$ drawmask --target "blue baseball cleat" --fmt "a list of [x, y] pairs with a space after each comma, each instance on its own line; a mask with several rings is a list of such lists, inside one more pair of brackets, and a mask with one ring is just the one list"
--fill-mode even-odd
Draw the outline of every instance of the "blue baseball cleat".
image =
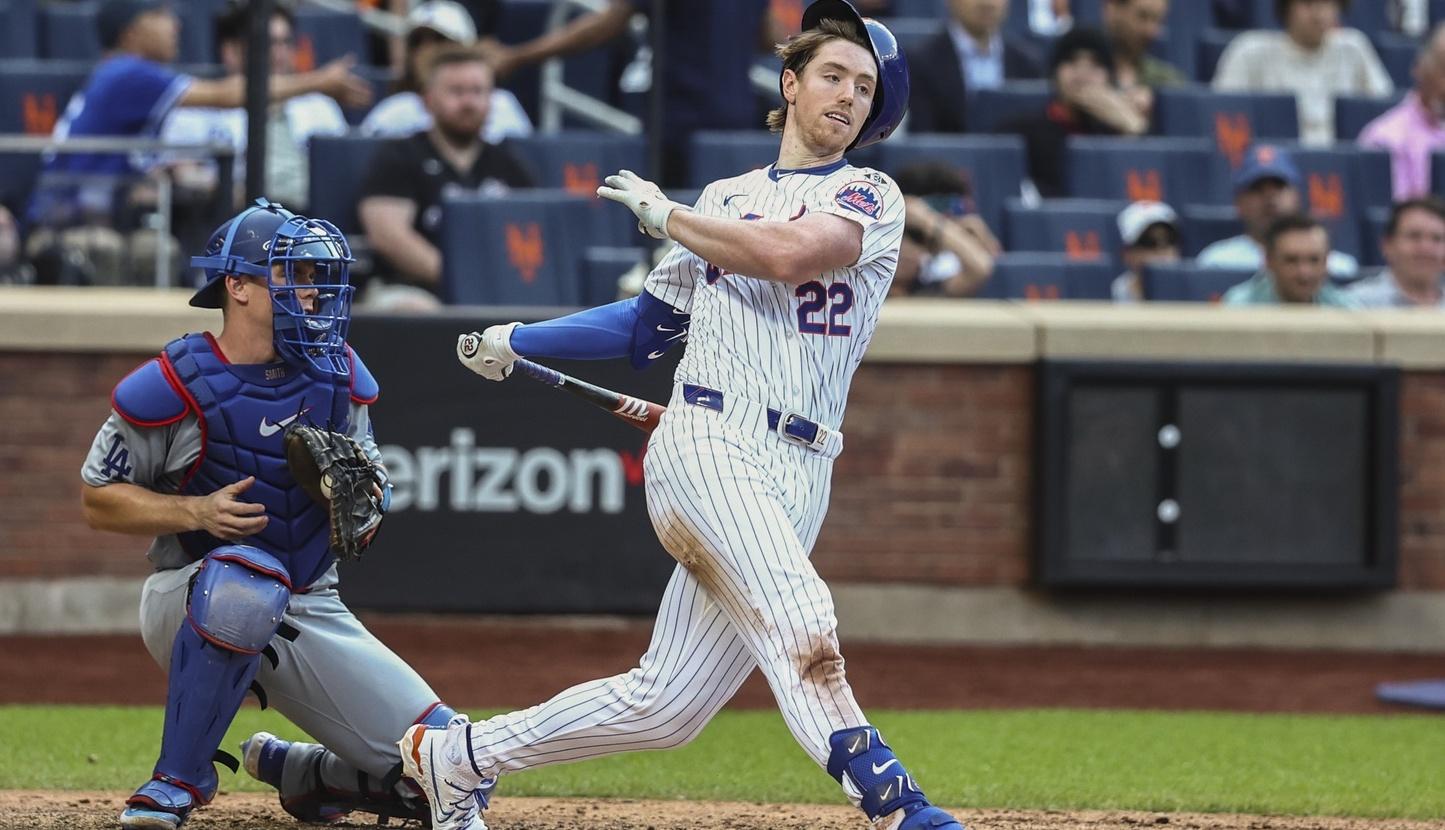
[[142, 785], [126, 802], [126, 806], [120, 817], [120, 826], [128, 830], [175, 830], [185, 822], [195, 805], [195, 797], [189, 790], [166, 781], [154, 779]]
[[964, 825], [945, 811], [937, 807], [926, 804], [911, 812], [905, 811], [906, 815], [898, 826], [896, 830], [946, 830], [951, 827], [960, 830], [965, 830]]

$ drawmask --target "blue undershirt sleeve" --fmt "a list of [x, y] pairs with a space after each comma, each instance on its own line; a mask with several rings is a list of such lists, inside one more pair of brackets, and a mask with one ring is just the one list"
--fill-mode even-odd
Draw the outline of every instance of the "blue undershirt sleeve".
[[636, 297], [589, 309], [559, 318], [520, 326], [513, 330], [510, 342], [512, 348], [519, 356], [564, 359], [603, 359], [629, 357], [634, 368], [644, 368], [674, 345], [685, 340], [691, 316], [646, 292]]
[[565, 359], [603, 359], [623, 357], [630, 355], [634, 331], [638, 317], [638, 304], [634, 298], [585, 310], [559, 318], [519, 326], [513, 331], [510, 342], [513, 350], [520, 356]]

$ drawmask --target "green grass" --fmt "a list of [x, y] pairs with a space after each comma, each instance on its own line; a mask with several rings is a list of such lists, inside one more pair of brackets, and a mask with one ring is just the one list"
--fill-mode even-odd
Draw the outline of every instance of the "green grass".
[[[1430, 818], [1445, 816], [1445, 718], [1437, 716], [1306, 716], [1108, 711], [877, 712], [876, 723], [936, 802], [992, 808], [1051, 809], [1119, 809]], [[633, 754], [519, 774], [504, 781], [502, 794], [841, 803], [838, 788], [803, 755], [775, 712], [725, 712], [690, 746], [673, 752]], [[162, 727], [159, 708], [0, 706], [0, 788], [129, 789], [147, 777]], [[252, 732], [264, 728], [289, 738], [302, 736], [278, 715], [249, 708], [242, 710], [223, 747], [230, 749]], [[262, 785], [222, 770], [224, 790], [256, 790]]]

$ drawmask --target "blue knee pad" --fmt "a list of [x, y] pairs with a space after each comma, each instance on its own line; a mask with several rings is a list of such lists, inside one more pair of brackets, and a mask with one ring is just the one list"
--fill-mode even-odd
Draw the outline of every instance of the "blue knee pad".
[[217, 778], [212, 761], [259, 667], [260, 653], [274, 636], [291, 595], [288, 572], [278, 560], [257, 548], [236, 545], [217, 548], [208, 555], [193, 580], [188, 598], [187, 618], [176, 635], [171, 656], [166, 713], [160, 756], [153, 778], [185, 788], [202, 804], [207, 803], [216, 791]]
[[835, 732], [829, 737], [830, 753], [827, 764], [828, 773], [840, 782], [847, 794], [864, 810], [870, 821], [902, 809], [928, 804], [927, 799], [893, 752], [883, 741], [877, 729], [869, 725]]

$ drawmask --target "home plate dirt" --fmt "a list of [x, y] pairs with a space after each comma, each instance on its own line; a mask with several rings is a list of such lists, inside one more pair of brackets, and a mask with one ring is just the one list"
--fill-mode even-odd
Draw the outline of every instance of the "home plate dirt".
[[[520, 798], [501, 799], [485, 816], [490, 830], [868, 830], [858, 813], [843, 806], [668, 801]], [[1188, 830], [1445, 830], [1445, 822], [1100, 811], [1005, 811], [960, 809], [955, 812], [972, 830], [1140, 830], [1151, 827]], [[125, 792], [0, 791], [0, 828], [42, 830], [115, 830]], [[213, 805], [195, 813], [185, 826], [190, 830], [296, 830], [302, 826], [281, 811], [273, 795], [257, 793], [221, 794]], [[376, 827], [374, 820], [332, 825], [338, 827]]]

